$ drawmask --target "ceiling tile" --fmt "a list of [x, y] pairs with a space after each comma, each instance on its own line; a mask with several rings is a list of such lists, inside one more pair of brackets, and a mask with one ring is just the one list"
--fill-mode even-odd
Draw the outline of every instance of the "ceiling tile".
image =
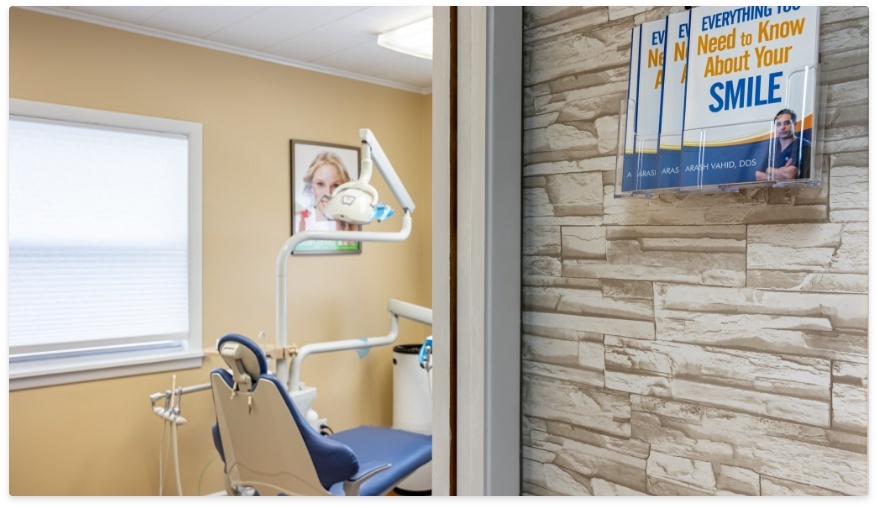
[[395, 60], [403, 56], [399, 53], [380, 46], [370, 41], [351, 48], [322, 57], [311, 63], [327, 67], [345, 69], [353, 72], [357, 72], [361, 69], [381, 64]]
[[362, 7], [268, 7], [252, 16], [224, 28], [210, 35], [207, 39], [212, 41], [256, 51], [265, 49], [298, 36], [363, 9]]
[[163, 10], [141, 24], [143, 26], [176, 34], [199, 38], [204, 38], [220, 30], [243, 20], [261, 11], [265, 7], [237, 7], [215, 6], [209, 7], [187, 6], [185, 7], [169, 7]]
[[360, 12], [362, 16], [369, 17], [377, 21], [376, 32], [381, 33], [427, 18], [432, 16], [432, 6], [427, 5], [423, 6], [417, 6], [369, 7]]
[[359, 24], [347, 18], [343, 18], [325, 25], [319, 28], [267, 48], [264, 51], [270, 54], [300, 60], [310, 63], [318, 59], [377, 39], [377, 35], [364, 30]]

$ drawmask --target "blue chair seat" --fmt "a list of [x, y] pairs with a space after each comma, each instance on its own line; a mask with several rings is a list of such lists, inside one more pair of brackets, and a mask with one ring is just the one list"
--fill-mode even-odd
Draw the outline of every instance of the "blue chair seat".
[[[371, 496], [383, 494], [405, 479], [410, 473], [431, 460], [432, 452], [432, 436], [397, 429], [369, 426], [363, 426], [339, 432], [328, 438], [348, 446], [354, 453], [361, 464], [380, 463], [391, 463], [394, 467], [379, 473], [365, 481], [360, 487], [360, 495]], [[329, 489], [333, 495], [343, 495], [343, 485], [341, 481]]]

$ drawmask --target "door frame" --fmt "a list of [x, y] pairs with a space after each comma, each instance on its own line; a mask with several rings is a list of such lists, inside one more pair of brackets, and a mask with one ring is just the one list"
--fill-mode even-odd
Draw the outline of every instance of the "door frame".
[[434, 7], [433, 148], [433, 335], [436, 362], [433, 381], [433, 491], [434, 495], [519, 495], [521, 471], [521, 384], [520, 380], [521, 338], [521, 203], [522, 7]]

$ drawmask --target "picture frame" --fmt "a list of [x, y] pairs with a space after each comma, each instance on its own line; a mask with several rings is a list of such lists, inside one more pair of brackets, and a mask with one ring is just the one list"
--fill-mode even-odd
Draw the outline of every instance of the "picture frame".
[[[326, 218], [322, 213], [322, 209], [334, 189], [343, 183], [358, 179], [361, 153], [359, 147], [303, 140], [290, 139], [290, 151], [291, 235], [304, 231], [360, 231], [362, 226], [348, 224]], [[362, 250], [362, 242], [356, 241], [328, 240], [308, 240], [297, 245], [292, 254], [359, 254]]]

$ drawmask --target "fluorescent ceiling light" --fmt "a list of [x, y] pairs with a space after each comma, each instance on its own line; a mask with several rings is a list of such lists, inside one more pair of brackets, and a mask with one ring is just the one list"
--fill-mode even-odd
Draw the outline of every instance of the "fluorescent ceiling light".
[[432, 59], [432, 17], [422, 20], [393, 30], [379, 35], [377, 41], [380, 46], [403, 53], [414, 56], [427, 59]]

